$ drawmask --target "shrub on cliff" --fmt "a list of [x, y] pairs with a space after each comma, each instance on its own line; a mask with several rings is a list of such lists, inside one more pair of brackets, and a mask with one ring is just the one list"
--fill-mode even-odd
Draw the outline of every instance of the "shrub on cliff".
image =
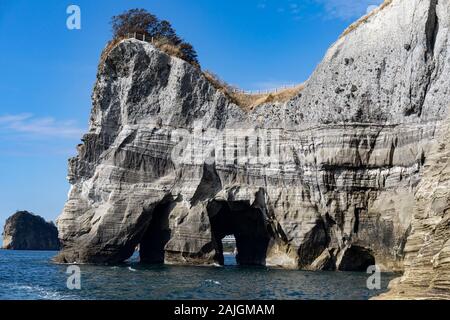
[[132, 9], [113, 17], [111, 22], [114, 40], [125, 38], [127, 35], [135, 33], [141, 35], [145, 35], [147, 39], [153, 39], [153, 44], [167, 53], [178, 57], [194, 65], [199, 67], [199, 63], [196, 51], [191, 44], [179, 37], [169, 21], [165, 20], [160, 20], [154, 15], [143, 9]]

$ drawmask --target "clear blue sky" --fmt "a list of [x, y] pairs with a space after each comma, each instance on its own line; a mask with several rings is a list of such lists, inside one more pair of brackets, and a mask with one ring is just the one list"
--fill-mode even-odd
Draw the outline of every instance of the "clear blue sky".
[[[195, 46], [203, 68], [213, 71], [228, 82], [249, 90], [270, 88], [285, 84], [299, 83], [307, 79], [322, 58], [326, 50], [350, 23], [366, 13], [369, 6], [380, 4], [382, 0], [196, 0], [70, 0], [0, 0], [0, 220], [1, 229], [6, 218], [17, 210], [29, 210], [53, 221], [62, 210], [69, 187], [66, 181], [67, 158], [75, 154], [75, 147], [87, 127], [91, 92], [95, 81], [98, 58], [110, 35], [109, 21], [112, 16], [130, 8], [146, 8], [161, 18], [171, 21], [178, 33]], [[82, 29], [69, 31], [66, 27], [66, 9], [71, 3], [81, 7]]]

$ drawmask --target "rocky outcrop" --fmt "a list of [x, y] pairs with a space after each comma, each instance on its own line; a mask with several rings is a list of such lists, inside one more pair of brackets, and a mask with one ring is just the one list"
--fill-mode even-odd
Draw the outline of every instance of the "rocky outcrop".
[[58, 232], [56, 226], [51, 222], [47, 222], [42, 218], [26, 211], [18, 211], [6, 220], [3, 233], [3, 249], [14, 250], [39, 250], [48, 251], [59, 250], [60, 245], [58, 237]]
[[235, 235], [239, 263], [268, 265], [289, 268], [340, 270], [360, 270], [374, 261], [384, 269], [402, 270], [406, 240], [411, 230], [415, 191], [437, 129], [447, 113], [449, 102], [448, 24], [450, 15], [449, 2], [430, 0], [394, 0], [389, 4], [354, 27], [334, 44], [300, 93], [287, 102], [264, 104], [250, 112], [245, 112], [212, 86], [199, 70], [185, 62], [156, 50], [151, 44], [131, 39], [122, 41], [110, 51], [100, 66], [94, 93], [90, 128], [78, 150], [78, 156], [69, 161], [69, 178], [72, 188], [58, 224], [63, 250], [57, 260], [62, 262], [116, 263], [127, 259], [139, 244], [142, 261], [181, 264], [210, 264], [223, 262], [221, 238], [231, 234]]
[[412, 232], [407, 241], [405, 249], [405, 272], [402, 278], [394, 280], [390, 285], [391, 290], [377, 299], [450, 299], [450, 119], [445, 122], [442, 128], [441, 138], [433, 145], [433, 149], [425, 167], [423, 177], [416, 193], [416, 208], [412, 224]]

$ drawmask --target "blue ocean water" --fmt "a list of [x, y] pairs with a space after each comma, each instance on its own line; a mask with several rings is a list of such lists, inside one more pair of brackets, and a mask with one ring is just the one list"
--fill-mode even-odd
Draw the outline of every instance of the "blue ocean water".
[[149, 299], [153, 300], [166, 299], [286, 299], [341, 299], [364, 300], [386, 291], [388, 281], [399, 275], [387, 273], [382, 274], [382, 290], [368, 290], [366, 286], [368, 275], [364, 273], [338, 272], [312, 272], [271, 269], [263, 267], [240, 267], [235, 265], [234, 257], [230, 255], [226, 256], [226, 267], [216, 267], [148, 266], [139, 264], [135, 256], [128, 263], [118, 266], [97, 266], [81, 265], [81, 290], [69, 290], [66, 284], [68, 275], [66, 271], [68, 266], [55, 264], [50, 261], [56, 252], [16, 251], [0, 250], [0, 300], [32, 300], [36, 299], [65, 300], [118, 299], [122, 300]]

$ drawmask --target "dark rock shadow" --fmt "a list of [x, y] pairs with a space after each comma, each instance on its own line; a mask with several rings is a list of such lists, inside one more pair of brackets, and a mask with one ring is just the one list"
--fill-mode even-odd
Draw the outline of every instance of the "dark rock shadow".
[[208, 211], [210, 219], [213, 241], [215, 245], [216, 253], [215, 259], [219, 264], [224, 265], [222, 238], [232, 234], [236, 240], [236, 247], [237, 251], [236, 258], [237, 265], [250, 265], [263, 266], [266, 262], [266, 256], [270, 238], [268, 227], [261, 210], [257, 208], [252, 208], [246, 201], [235, 201], [231, 202], [223, 201], [212, 201], [208, 207]]

